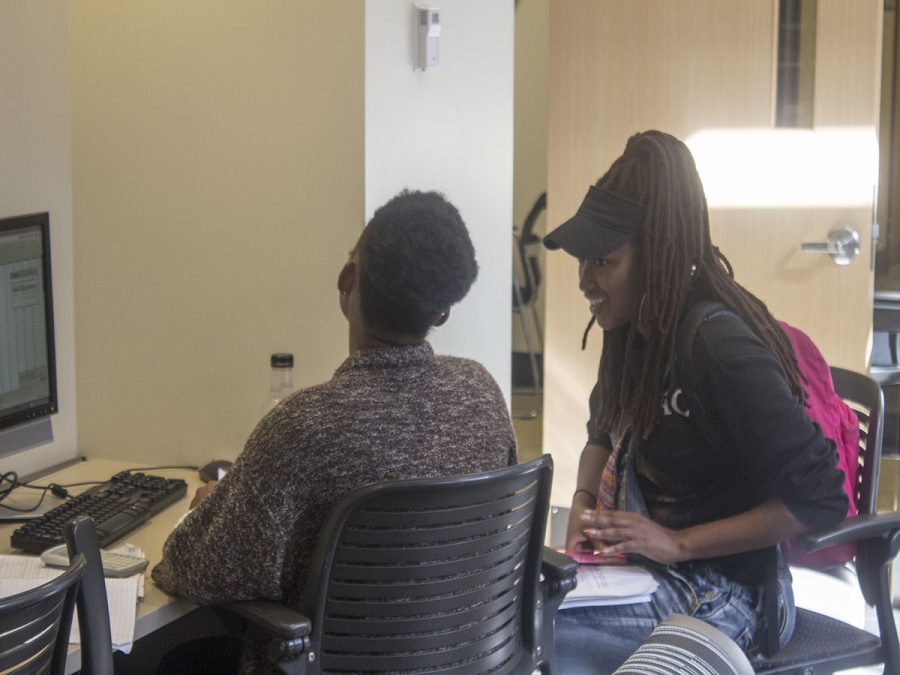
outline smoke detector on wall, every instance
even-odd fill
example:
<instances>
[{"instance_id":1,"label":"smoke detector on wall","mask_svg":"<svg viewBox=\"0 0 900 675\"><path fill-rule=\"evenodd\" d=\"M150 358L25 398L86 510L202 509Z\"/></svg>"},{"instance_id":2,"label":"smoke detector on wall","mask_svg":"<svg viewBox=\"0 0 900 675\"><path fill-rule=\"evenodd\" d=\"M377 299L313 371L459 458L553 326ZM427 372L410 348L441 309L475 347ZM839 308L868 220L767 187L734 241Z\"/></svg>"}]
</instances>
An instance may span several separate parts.
<instances>
[{"instance_id":1,"label":"smoke detector on wall","mask_svg":"<svg viewBox=\"0 0 900 675\"><path fill-rule=\"evenodd\" d=\"M439 45L441 30L441 9L430 6L424 3L416 2L414 6L414 15L416 39L416 58L415 69L426 70L437 66L439 62Z\"/></svg>"}]
</instances>

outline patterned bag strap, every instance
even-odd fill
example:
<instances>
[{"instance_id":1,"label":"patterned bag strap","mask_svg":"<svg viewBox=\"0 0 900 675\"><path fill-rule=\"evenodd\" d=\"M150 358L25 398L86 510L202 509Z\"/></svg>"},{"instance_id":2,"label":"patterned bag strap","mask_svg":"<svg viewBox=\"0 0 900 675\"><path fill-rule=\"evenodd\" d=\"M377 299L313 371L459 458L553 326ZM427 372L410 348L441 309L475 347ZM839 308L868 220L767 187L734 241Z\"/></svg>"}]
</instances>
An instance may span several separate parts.
<instances>
[{"instance_id":1,"label":"patterned bag strap","mask_svg":"<svg viewBox=\"0 0 900 675\"><path fill-rule=\"evenodd\" d=\"M620 444L615 444L601 473L600 481L597 492L597 504L598 508L606 510L614 510L615 506L617 475L618 470L617 468L618 458L621 446Z\"/></svg>"}]
</instances>

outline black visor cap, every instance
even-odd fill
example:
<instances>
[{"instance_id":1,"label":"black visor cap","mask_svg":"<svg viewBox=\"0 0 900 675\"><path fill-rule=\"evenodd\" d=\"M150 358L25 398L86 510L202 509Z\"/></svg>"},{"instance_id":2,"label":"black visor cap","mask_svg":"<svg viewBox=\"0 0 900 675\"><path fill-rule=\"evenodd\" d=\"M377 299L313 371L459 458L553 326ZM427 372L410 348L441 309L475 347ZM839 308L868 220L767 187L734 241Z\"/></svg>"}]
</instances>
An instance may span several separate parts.
<instances>
[{"instance_id":1,"label":"black visor cap","mask_svg":"<svg viewBox=\"0 0 900 675\"><path fill-rule=\"evenodd\" d=\"M571 255L581 260L591 260L601 258L629 243L640 230L646 214L646 207L616 194L592 185L575 215L544 237L544 245L551 250L562 249Z\"/></svg>"}]
</instances>

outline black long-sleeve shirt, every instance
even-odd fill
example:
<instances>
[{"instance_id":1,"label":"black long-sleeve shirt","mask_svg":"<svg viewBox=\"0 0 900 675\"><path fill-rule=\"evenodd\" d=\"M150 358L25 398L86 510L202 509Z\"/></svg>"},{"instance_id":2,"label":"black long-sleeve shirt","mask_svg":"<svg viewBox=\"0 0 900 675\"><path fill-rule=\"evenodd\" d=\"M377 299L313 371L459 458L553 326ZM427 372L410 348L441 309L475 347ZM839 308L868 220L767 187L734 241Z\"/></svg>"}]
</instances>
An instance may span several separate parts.
<instances>
[{"instance_id":1,"label":"black long-sleeve shirt","mask_svg":"<svg viewBox=\"0 0 900 675\"><path fill-rule=\"evenodd\" d=\"M797 397L791 392L781 363L736 314L723 312L700 324L693 342L691 391L702 405L708 419L716 426L720 447L713 447L709 437L690 419L688 400L678 385L664 397L662 422L638 448L637 467L640 488L651 518L665 527L681 529L742 513L772 498L780 499L798 520L811 529L830 528L846 516L848 503L843 490L843 475L836 467L835 446L809 418ZM759 556L752 552L717 559L734 579L747 583L758 581ZM592 420L598 403L598 395L593 395ZM639 352L634 367L641 367Z\"/></svg>"}]
</instances>

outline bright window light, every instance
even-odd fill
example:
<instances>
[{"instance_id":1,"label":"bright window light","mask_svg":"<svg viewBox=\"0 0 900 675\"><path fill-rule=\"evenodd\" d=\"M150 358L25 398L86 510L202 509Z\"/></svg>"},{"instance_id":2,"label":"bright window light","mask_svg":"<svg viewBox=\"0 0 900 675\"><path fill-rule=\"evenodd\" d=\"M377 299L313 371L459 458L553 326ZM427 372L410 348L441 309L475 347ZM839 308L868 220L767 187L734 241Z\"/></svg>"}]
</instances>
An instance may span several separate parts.
<instances>
[{"instance_id":1,"label":"bright window light","mask_svg":"<svg viewBox=\"0 0 900 675\"><path fill-rule=\"evenodd\" d=\"M759 208L872 207L878 172L878 144L874 127L836 127L811 129L781 129L765 128L707 129L696 132L686 139L686 143L693 153L704 187L710 208L730 209Z\"/></svg>"}]
</instances>

